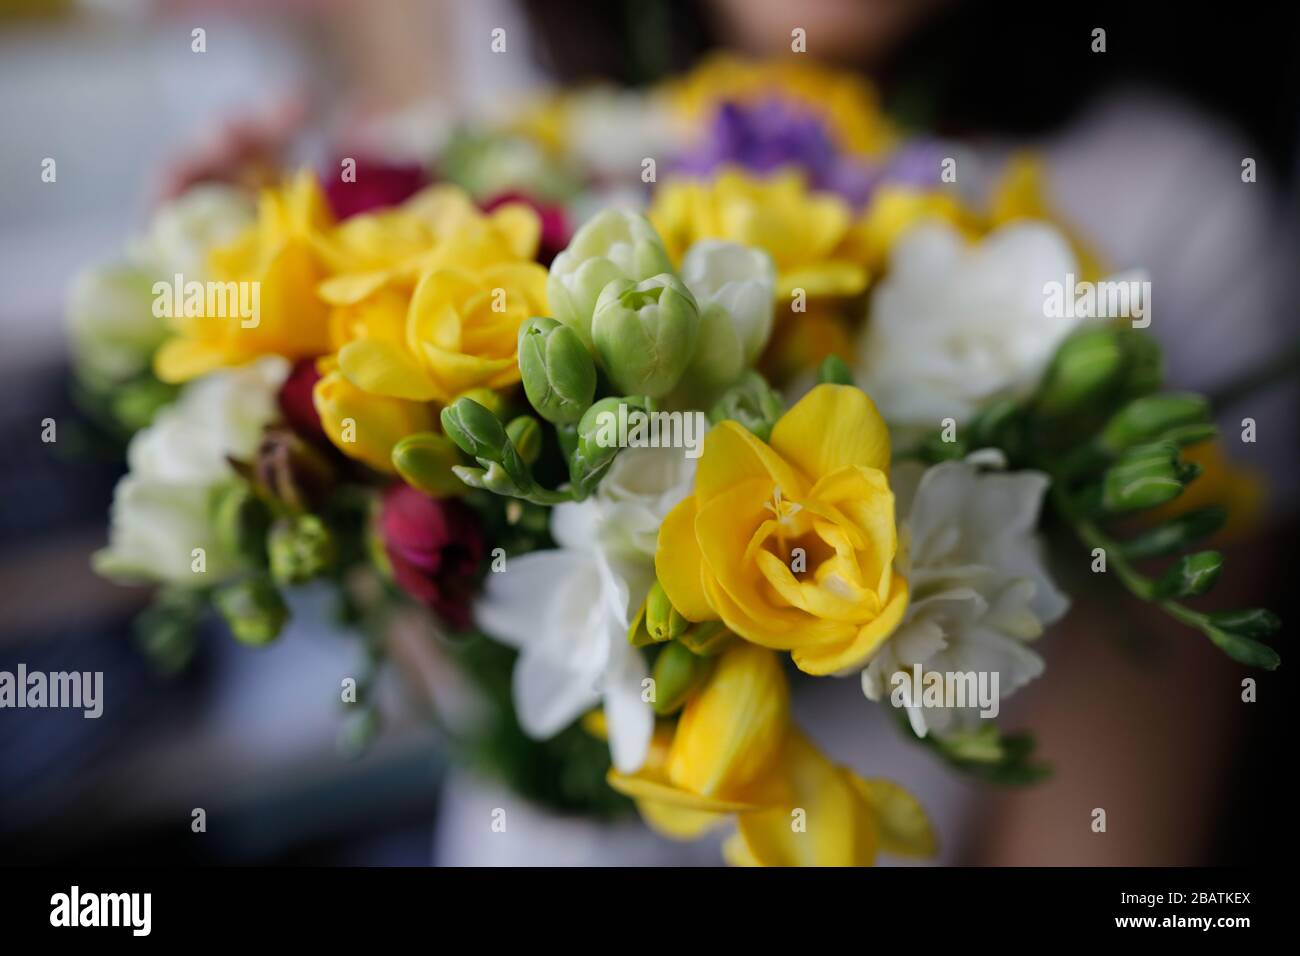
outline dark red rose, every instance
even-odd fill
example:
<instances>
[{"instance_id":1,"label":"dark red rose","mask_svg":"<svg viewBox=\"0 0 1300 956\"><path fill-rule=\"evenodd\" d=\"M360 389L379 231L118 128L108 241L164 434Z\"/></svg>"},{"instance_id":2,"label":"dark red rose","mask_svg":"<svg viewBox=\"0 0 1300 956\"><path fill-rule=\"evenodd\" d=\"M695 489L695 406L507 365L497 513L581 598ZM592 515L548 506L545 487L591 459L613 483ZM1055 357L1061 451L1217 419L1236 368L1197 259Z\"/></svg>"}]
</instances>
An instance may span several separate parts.
<instances>
[{"instance_id":1,"label":"dark red rose","mask_svg":"<svg viewBox=\"0 0 1300 956\"><path fill-rule=\"evenodd\" d=\"M417 192L429 182L427 174L422 167L412 164L394 164L357 158L355 182L343 182L341 161L334 163L327 175L323 177L325 195L336 218L341 219L375 209L397 205Z\"/></svg>"},{"instance_id":2,"label":"dark red rose","mask_svg":"<svg viewBox=\"0 0 1300 956\"><path fill-rule=\"evenodd\" d=\"M484 212L489 212L502 205L513 202L523 203L534 209L541 221L541 233L537 258L540 263L548 266L557 254L565 249L571 237L567 215L562 207L540 202L522 193L514 192L506 192L493 197L481 204Z\"/></svg>"},{"instance_id":3,"label":"dark red rose","mask_svg":"<svg viewBox=\"0 0 1300 956\"><path fill-rule=\"evenodd\" d=\"M278 402L283 416L295 433L304 438L322 445L329 445L329 440L321 424L313 401L313 392L316 382L322 377L317 370L315 359L304 359L297 362L281 387L278 396Z\"/></svg>"},{"instance_id":4,"label":"dark red rose","mask_svg":"<svg viewBox=\"0 0 1300 956\"><path fill-rule=\"evenodd\" d=\"M453 628L466 629L471 625L471 606L476 573L486 553L486 541L474 511L457 499L434 499L405 484L396 483L384 492L380 520L380 533L397 584L404 592L433 609Z\"/></svg>"}]
</instances>

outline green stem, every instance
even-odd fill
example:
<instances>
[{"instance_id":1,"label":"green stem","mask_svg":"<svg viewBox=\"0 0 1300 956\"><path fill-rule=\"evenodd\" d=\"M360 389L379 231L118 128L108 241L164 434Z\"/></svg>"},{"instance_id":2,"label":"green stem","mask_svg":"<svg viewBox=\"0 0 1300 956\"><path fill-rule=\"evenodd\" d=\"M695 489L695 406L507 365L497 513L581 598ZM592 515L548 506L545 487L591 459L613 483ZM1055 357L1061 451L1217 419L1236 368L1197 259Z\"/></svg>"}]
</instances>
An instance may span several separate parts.
<instances>
[{"instance_id":1,"label":"green stem","mask_svg":"<svg viewBox=\"0 0 1300 956\"><path fill-rule=\"evenodd\" d=\"M1137 571L1124 555L1122 543L1106 534L1096 523L1077 514L1058 480L1055 476L1052 483L1051 498L1057 510L1072 528L1079 539L1088 547L1103 549L1107 557L1108 567L1114 571L1129 592L1143 601L1154 603L1172 618L1209 636L1211 624L1209 617L1174 600L1156 600L1154 581Z\"/></svg>"}]
</instances>

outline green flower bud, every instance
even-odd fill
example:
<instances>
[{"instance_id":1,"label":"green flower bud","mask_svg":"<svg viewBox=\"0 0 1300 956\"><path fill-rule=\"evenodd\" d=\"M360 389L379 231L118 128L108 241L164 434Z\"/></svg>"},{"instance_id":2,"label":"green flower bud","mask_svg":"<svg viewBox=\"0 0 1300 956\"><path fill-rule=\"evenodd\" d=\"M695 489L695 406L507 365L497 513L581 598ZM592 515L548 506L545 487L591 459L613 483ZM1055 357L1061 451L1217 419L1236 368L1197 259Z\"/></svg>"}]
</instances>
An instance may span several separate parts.
<instances>
[{"instance_id":1,"label":"green flower bud","mask_svg":"<svg viewBox=\"0 0 1300 956\"><path fill-rule=\"evenodd\" d=\"M1102 432L1099 440L1104 449L1117 452L1141 443L1161 438L1167 430L1182 426L1206 422L1209 415L1208 401L1199 395L1191 394L1164 393L1144 396L1133 400L1111 419Z\"/></svg>"},{"instance_id":2,"label":"green flower bud","mask_svg":"<svg viewBox=\"0 0 1300 956\"><path fill-rule=\"evenodd\" d=\"M1038 397L1038 407L1044 413L1050 415L1076 408L1094 394L1112 385L1123 371L1124 358L1121 340L1115 329L1099 328L1075 334L1064 342L1055 356Z\"/></svg>"},{"instance_id":3,"label":"green flower bud","mask_svg":"<svg viewBox=\"0 0 1300 956\"><path fill-rule=\"evenodd\" d=\"M1253 639L1212 626L1206 630L1207 637L1219 648L1232 659L1249 666L1270 670L1275 670L1280 664L1280 656L1270 647Z\"/></svg>"},{"instance_id":4,"label":"green flower bud","mask_svg":"<svg viewBox=\"0 0 1300 956\"><path fill-rule=\"evenodd\" d=\"M653 640L657 642L669 641L678 637L685 632L689 624L672 605L662 586L657 580L651 588L646 600L645 618L646 628Z\"/></svg>"},{"instance_id":5,"label":"green flower bud","mask_svg":"<svg viewBox=\"0 0 1300 956\"><path fill-rule=\"evenodd\" d=\"M506 402L501 393L486 387L475 387L460 393L456 396L456 400L463 398L469 399L484 407L499 419L504 417L506 410Z\"/></svg>"},{"instance_id":6,"label":"green flower bud","mask_svg":"<svg viewBox=\"0 0 1300 956\"><path fill-rule=\"evenodd\" d=\"M658 716L670 715L682 707L699 688L707 677L712 665L711 660L694 654L682 644L674 641L664 645L655 662L652 673L655 684L655 700L652 707Z\"/></svg>"},{"instance_id":7,"label":"green flower bud","mask_svg":"<svg viewBox=\"0 0 1300 956\"><path fill-rule=\"evenodd\" d=\"M1213 587L1222 569L1222 555L1216 551L1204 551L1180 557L1155 583L1154 594L1157 599L1181 598L1203 594Z\"/></svg>"},{"instance_id":8,"label":"green flower bud","mask_svg":"<svg viewBox=\"0 0 1300 956\"><path fill-rule=\"evenodd\" d=\"M738 382L728 389L709 411L709 421L715 425L725 420L734 420L765 442L770 436L772 428L785 409L780 395L771 389L759 373L751 370L745 373Z\"/></svg>"},{"instance_id":9,"label":"green flower bud","mask_svg":"<svg viewBox=\"0 0 1300 956\"><path fill-rule=\"evenodd\" d=\"M398 473L407 484L433 497L445 497L457 494L463 487L451 469L462 461L455 445L447 436L431 432L410 435L400 440L393 448L392 461Z\"/></svg>"},{"instance_id":10,"label":"green flower bud","mask_svg":"<svg viewBox=\"0 0 1300 956\"><path fill-rule=\"evenodd\" d=\"M269 643L278 636L289 616L288 610L278 590L269 580L255 576L223 586L214 593L214 604L237 640L252 646L262 646Z\"/></svg>"},{"instance_id":11,"label":"green flower bud","mask_svg":"<svg viewBox=\"0 0 1300 956\"><path fill-rule=\"evenodd\" d=\"M609 424L618 420L620 406L625 406L629 415L634 411L650 412L654 406L648 399L630 396L604 398L591 405L578 423L573 450L569 457L570 479L583 495L598 481L620 450L616 440L618 430Z\"/></svg>"},{"instance_id":12,"label":"green flower bud","mask_svg":"<svg viewBox=\"0 0 1300 956\"><path fill-rule=\"evenodd\" d=\"M519 455L526 464L531 465L537 461L542 449L542 432L541 427L536 419L526 415L517 417L507 424L506 429L507 435Z\"/></svg>"},{"instance_id":13,"label":"green flower bud","mask_svg":"<svg viewBox=\"0 0 1300 956\"><path fill-rule=\"evenodd\" d=\"M1277 615L1266 609L1260 608L1216 612L1210 615L1210 621L1216 628L1231 634L1248 638L1260 638L1269 636L1280 629L1281 621Z\"/></svg>"},{"instance_id":14,"label":"green flower bud","mask_svg":"<svg viewBox=\"0 0 1300 956\"><path fill-rule=\"evenodd\" d=\"M212 520L217 541L224 552L238 556L246 563L253 566L263 565L266 536L270 523L270 515L265 505L244 481L236 481L220 490L213 501Z\"/></svg>"},{"instance_id":15,"label":"green flower bud","mask_svg":"<svg viewBox=\"0 0 1300 956\"><path fill-rule=\"evenodd\" d=\"M592 321L592 337L605 369L615 387L623 392L661 397L673 389L693 357L700 330L700 315L694 299L681 281L669 273L663 273L637 283L623 278L610 282L600 294Z\"/></svg>"},{"instance_id":16,"label":"green flower bud","mask_svg":"<svg viewBox=\"0 0 1300 956\"><path fill-rule=\"evenodd\" d=\"M854 381L852 373L847 364L837 355L831 354L825 358L818 369L817 380L820 384L830 384L853 385Z\"/></svg>"},{"instance_id":17,"label":"green flower bud","mask_svg":"<svg viewBox=\"0 0 1300 956\"><path fill-rule=\"evenodd\" d=\"M1179 466L1176 447L1165 442L1135 447L1107 470L1102 481L1101 506L1107 512L1120 512L1154 507L1176 498L1183 490L1185 472Z\"/></svg>"},{"instance_id":18,"label":"green flower bud","mask_svg":"<svg viewBox=\"0 0 1300 956\"><path fill-rule=\"evenodd\" d=\"M596 371L591 357L577 333L553 319L536 317L530 319L521 326L518 339L518 362L524 389L530 403L544 419L557 424L576 422L592 401L596 386Z\"/></svg>"},{"instance_id":19,"label":"green flower bud","mask_svg":"<svg viewBox=\"0 0 1300 956\"><path fill-rule=\"evenodd\" d=\"M668 255L655 229L644 216L625 211L608 209L596 215L576 232L567 248L556 257L549 270L547 285L547 300L555 318L573 330L589 350L593 348L592 323L598 299L607 285L618 278L637 282L672 270Z\"/></svg>"},{"instance_id":20,"label":"green flower bud","mask_svg":"<svg viewBox=\"0 0 1300 956\"><path fill-rule=\"evenodd\" d=\"M720 621L706 621L693 624L678 638L679 642L698 656L713 657L725 650L735 639L735 635Z\"/></svg>"},{"instance_id":21,"label":"green flower bud","mask_svg":"<svg viewBox=\"0 0 1300 956\"><path fill-rule=\"evenodd\" d=\"M278 585L292 585L306 582L330 569L337 558L337 550L333 535L327 525L316 515L304 514L287 519L282 519L273 526L267 540L267 549L272 577Z\"/></svg>"},{"instance_id":22,"label":"green flower bud","mask_svg":"<svg viewBox=\"0 0 1300 956\"><path fill-rule=\"evenodd\" d=\"M1217 506L1207 506L1175 517L1123 544L1123 554L1131 560L1142 560L1168 555L1182 550L1188 546L1217 532L1226 521L1227 513L1224 508Z\"/></svg>"},{"instance_id":23,"label":"green flower bud","mask_svg":"<svg viewBox=\"0 0 1300 956\"><path fill-rule=\"evenodd\" d=\"M509 439L501 422L493 412L475 400L462 396L452 404L443 408L440 417L446 435L463 451L472 457L493 460L500 460L509 444Z\"/></svg>"}]
</instances>

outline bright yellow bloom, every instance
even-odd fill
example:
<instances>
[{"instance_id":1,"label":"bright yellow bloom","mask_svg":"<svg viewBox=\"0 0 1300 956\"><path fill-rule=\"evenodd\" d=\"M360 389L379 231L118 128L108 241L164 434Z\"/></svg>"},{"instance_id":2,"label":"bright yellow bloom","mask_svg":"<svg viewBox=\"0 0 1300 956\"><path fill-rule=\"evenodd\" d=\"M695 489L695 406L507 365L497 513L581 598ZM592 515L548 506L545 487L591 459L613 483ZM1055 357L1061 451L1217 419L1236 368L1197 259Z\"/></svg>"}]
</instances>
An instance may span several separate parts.
<instances>
[{"instance_id":1,"label":"bright yellow bloom","mask_svg":"<svg viewBox=\"0 0 1300 956\"><path fill-rule=\"evenodd\" d=\"M899 624L908 602L907 581L892 570L897 546L893 495L887 479L891 447L887 428L871 400L856 387L824 384L816 387L774 425L769 446L733 421L725 421L708 433L696 474L694 492L670 512L659 531L655 571L675 608L690 621L721 620L736 634L763 647L790 651L798 668L819 676L860 667Z\"/></svg>"},{"instance_id":2,"label":"bright yellow bloom","mask_svg":"<svg viewBox=\"0 0 1300 956\"><path fill-rule=\"evenodd\" d=\"M677 179L666 182L656 191L649 215L672 259L679 263L688 246L701 239L723 239L761 248L772 256L778 271L777 295L789 297L799 287L810 297L856 295L865 289L870 275L863 261L846 248L853 219L849 206L835 194L810 191L802 174L793 170L762 178L736 168L726 168L711 180Z\"/></svg>"},{"instance_id":3,"label":"bright yellow bloom","mask_svg":"<svg viewBox=\"0 0 1300 956\"><path fill-rule=\"evenodd\" d=\"M362 266L335 276L321 286L321 294L333 307L329 328L342 373L358 388L373 395L417 401L449 402L466 389L480 387L502 388L519 380L515 352L518 327L531 315L544 314L546 270L533 261L541 227L531 208L511 203L487 215L479 213L461 191L443 187L427 190L395 210L347 221L333 238L333 257Z\"/></svg>"},{"instance_id":4,"label":"bright yellow bloom","mask_svg":"<svg viewBox=\"0 0 1300 956\"><path fill-rule=\"evenodd\" d=\"M935 844L923 811L910 794L884 781L865 781L831 762L789 723L789 692L775 652L741 642L721 655L703 689L688 703L675 728L665 723L657 727L646 764L635 775L608 774L612 787L634 798L649 826L675 839L691 839L735 816L739 832L727 843L727 857L731 863L758 865L872 865L878 849L904 855L929 855Z\"/></svg>"},{"instance_id":5,"label":"bright yellow bloom","mask_svg":"<svg viewBox=\"0 0 1300 956\"><path fill-rule=\"evenodd\" d=\"M828 68L799 54L780 60L752 61L726 54L715 54L682 77L668 84L665 90L676 108L692 123L707 121L723 103L784 100L821 117L836 144L842 149L869 156L882 156L896 143L896 130L881 110L876 90L856 73Z\"/></svg>"},{"instance_id":6,"label":"bright yellow bloom","mask_svg":"<svg viewBox=\"0 0 1300 956\"><path fill-rule=\"evenodd\" d=\"M433 430L437 421L431 405L369 394L353 385L338 369L331 367L334 360L322 360L322 378L316 383L313 393L314 404L323 428L333 443L347 455L385 473L395 473L392 461L392 448L399 440L411 434Z\"/></svg>"},{"instance_id":7,"label":"bright yellow bloom","mask_svg":"<svg viewBox=\"0 0 1300 956\"><path fill-rule=\"evenodd\" d=\"M206 281L225 283L256 283L260 313L252 325L240 316L178 316L172 320L178 335L164 343L153 359L157 375L166 382L182 382L223 367L237 366L268 353L294 359L318 355L328 350L326 307L315 290L328 271L320 252L321 238L334 224L313 174L303 172L281 188L264 191L259 201L258 221L231 244L211 251Z\"/></svg>"}]
</instances>

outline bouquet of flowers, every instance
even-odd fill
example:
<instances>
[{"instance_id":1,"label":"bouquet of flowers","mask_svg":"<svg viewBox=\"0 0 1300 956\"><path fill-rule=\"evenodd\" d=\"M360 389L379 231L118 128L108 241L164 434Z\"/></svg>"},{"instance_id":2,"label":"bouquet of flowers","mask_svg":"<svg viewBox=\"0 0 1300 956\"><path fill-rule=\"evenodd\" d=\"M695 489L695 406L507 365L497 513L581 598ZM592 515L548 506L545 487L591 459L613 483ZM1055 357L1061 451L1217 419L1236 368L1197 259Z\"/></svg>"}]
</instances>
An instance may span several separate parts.
<instances>
[{"instance_id":1,"label":"bouquet of flowers","mask_svg":"<svg viewBox=\"0 0 1300 956\"><path fill-rule=\"evenodd\" d=\"M923 808L901 785L837 766L791 720L791 679L855 676L868 699L896 707L901 727L955 767L994 781L1028 783L1042 776L1030 736L997 730L998 702L1044 672L1034 644L1069 606L1045 565L1038 527L1046 520L1082 544L1078 559L1255 668L1279 664L1265 639L1279 624L1266 609L1200 611L1188 603L1214 586L1223 559L1197 547L1228 519L1219 503L1179 509L1216 438L1205 398L1165 392L1141 275L1104 277L1093 254L1051 217L1032 157L1018 157L982 198L957 186L953 145L904 137L881 113L865 83L798 59L773 65L722 58L649 93L567 92L493 125L461 129L416 166L344 157L324 173L276 171L258 195L243 184L200 182L161 207L120 263L85 273L72 292L71 324L86 405L128 440L129 472L117 488L102 573L161 586L140 636L163 665L183 666L200 616L213 607L239 642L272 642L289 614L285 593L311 580L328 582L377 663L395 610L425 608L456 666L480 687L500 718L477 741L514 786L557 805L604 812L631 798L650 827L680 839L728 825L727 860L745 864L871 864L880 853L925 857L937 844ZM375 731L362 680L352 739Z\"/></svg>"}]
</instances>

